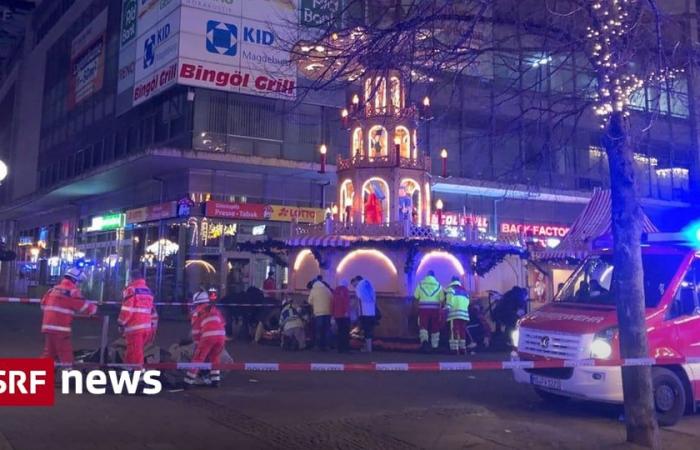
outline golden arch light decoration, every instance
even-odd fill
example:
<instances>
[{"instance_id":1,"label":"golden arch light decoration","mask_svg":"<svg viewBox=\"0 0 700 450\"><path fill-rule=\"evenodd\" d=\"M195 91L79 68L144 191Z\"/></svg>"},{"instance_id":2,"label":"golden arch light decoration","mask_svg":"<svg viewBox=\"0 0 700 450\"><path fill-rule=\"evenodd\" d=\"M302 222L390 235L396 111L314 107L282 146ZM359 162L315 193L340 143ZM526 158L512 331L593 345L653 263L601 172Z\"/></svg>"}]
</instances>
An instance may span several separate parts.
<instances>
[{"instance_id":1,"label":"golden arch light decoration","mask_svg":"<svg viewBox=\"0 0 700 450\"><path fill-rule=\"evenodd\" d=\"M341 274L348 264L357 259L363 257L369 257L380 260L384 266L388 268L394 275L398 275L398 270L392 260L379 250L375 249L357 249L347 254L340 262L337 267L336 272L337 274Z\"/></svg>"},{"instance_id":2,"label":"golden arch light decoration","mask_svg":"<svg viewBox=\"0 0 700 450\"><path fill-rule=\"evenodd\" d=\"M307 257L312 256L313 256L311 250L309 249L302 249L298 254L295 259L293 266L294 271L298 271L301 267L302 264Z\"/></svg>"}]
</instances>

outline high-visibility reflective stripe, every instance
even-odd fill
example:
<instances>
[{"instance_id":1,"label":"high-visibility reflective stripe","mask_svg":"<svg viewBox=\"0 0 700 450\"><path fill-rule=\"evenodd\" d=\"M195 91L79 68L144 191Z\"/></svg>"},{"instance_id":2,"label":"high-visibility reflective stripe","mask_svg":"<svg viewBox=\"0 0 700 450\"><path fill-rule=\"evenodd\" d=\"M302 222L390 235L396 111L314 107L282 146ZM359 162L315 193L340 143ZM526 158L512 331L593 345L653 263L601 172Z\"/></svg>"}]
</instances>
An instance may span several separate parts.
<instances>
[{"instance_id":1,"label":"high-visibility reflective stripe","mask_svg":"<svg viewBox=\"0 0 700 450\"><path fill-rule=\"evenodd\" d=\"M221 323L221 319L219 317L215 316L212 316L205 319L201 322L201 325L203 325L210 322L217 322Z\"/></svg>"},{"instance_id":2,"label":"high-visibility reflective stripe","mask_svg":"<svg viewBox=\"0 0 700 450\"><path fill-rule=\"evenodd\" d=\"M202 334L201 336L202 338L214 336L225 336L225 330L215 330L213 331L207 331L203 333Z\"/></svg>"},{"instance_id":3,"label":"high-visibility reflective stripe","mask_svg":"<svg viewBox=\"0 0 700 450\"><path fill-rule=\"evenodd\" d=\"M74 315L75 313L73 310L56 306L49 305L45 305L43 308L44 311L51 311L69 315Z\"/></svg>"},{"instance_id":4,"label":"high-visibility reflective stripe","mask_svg":"<svg viewBox=\"0 0 700 450\"><path fill-rule=\"evenodd\" d=\"M144 323L146 324L135 325L130 327L126 327L125 330L125 332L147 329L151 329L151 324L149 323Z\"/></svg>"},{"instance_id":5,"label":"high-visibility reflective stripe","mask_svg":"<svg viewBox=\"0 0 700 450\"><path fill-rule=\"evenodd\" d=\"M440 302L436 301L420 301L419 304L419 309L438 309L440 306Z\"/></svg>"},{"instance_id":6,"label":"high-visibility reflective stripe","mask_svg":"<svg viewBox=\"0 0 700 450\"><path fill-rule=\"evenodd\" d=\"M131 307L126 306L122 306L122 311L125 311L133 313L151 314L151 309L147 308Z\"/></svg>"},{"instance_id":7,"label":"high-visibility reflective stripe","mask_svg":"<svg viewBox=\"0 0 700 450\"><path fill-rule=\"evenodd\" d=\"M70 327L53 325L42 325L42 331L47 330L70 332L71 328Z\"/></svg>"},{"instance_id":8,"label":"high-visibility reflective stripe","mask_svg":"<svg viewBox=\"0 0 700 450\"><path fill-rule=\"evenodd\" d=\"M423 285L421 283L420 288L420 289L426 296L431 297L432 297L437 294L440 290L440 286L437 286L435 290L431 293L428 293L425 289Z\"/></svg>"},{"instance_id":9,"label":"high-visibility reflective stripe","mask_svg":"<svg viewBox=\"0 0 700 450\"><path fill-rule=\"evenodd\" d=\"M91 305L91 303L86 301L87 302L84 302L83 306L79 309L79 313L82 313L89 309Z\"/></svg>"}]
</instances>

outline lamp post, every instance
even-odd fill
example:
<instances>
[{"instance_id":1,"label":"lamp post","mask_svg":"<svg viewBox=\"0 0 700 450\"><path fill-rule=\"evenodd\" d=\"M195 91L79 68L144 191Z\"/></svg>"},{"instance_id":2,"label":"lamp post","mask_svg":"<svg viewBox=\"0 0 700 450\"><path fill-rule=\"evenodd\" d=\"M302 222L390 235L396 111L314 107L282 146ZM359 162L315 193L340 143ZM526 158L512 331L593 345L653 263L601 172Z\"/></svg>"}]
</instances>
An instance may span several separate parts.
<instances>
[{"instance_id":1,"label":"lamp post","mask_svg":"<svg viewBox=\"0 0 700 450\"><path fill-rule=\"evenodd\" d=\"M441 236L442 232L442 212L444 205L443 206L443 201L441 199L437 199L436 204L435 204L437 216L438 226L438 232Z\"/></svg>"},{"instance_id":2,"label":"lamp post","mask_svg":"<svg viewBox=\"0 0 700 450\"><path fill-rule=\"evenodd\" d=\"M322 144L319 149L320 155L320 168L319 173L321 174L325 174L326 172L327 145L323 144Z\"/></svg>"},{"instance_id":3,"label":"lamp post","mask_svg":"<svg viewBox=\"0 0 700 450\"><path fill-rule=\"evenodd\" d=\"M441 151L440 155L442 162L442 178L446 178L447 176L447 159L448 153L447 151L444 147Z\"/></svg>"}]
</instances>

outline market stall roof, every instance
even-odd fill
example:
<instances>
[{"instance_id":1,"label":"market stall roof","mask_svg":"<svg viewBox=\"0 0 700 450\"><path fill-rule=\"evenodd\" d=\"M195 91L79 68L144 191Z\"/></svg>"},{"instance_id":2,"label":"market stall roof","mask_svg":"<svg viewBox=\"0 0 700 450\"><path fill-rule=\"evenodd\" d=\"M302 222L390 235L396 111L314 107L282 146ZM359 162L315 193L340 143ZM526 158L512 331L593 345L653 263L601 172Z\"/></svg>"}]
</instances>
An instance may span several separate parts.
<instances>
[{"instance_id":1,"label":"market stall roof","mask_svg":"<svg viewBox=\"0 0 700 450\"><path fill-rule=\"evenodd\" d=\"M286 240L285 244L290 247L342 247L344 248L349 247L354 240L347 236L324 234L326 235L309 235L297 236Z\"/></svg>"},{"instance_id":2,"label":"market stall roof","mask_svg":"<svg viewBox=\"0 0 700 450\"><path fill-rule=\"evenodd\" d=\"M588 204L576 220L568 233L555 249L533 253L534 260L543 261L566 260L572 259L579 260L584 258L591 252L593 240L601 236L611 234L611 190L596 190ZM648 233L660 231L642 210L642 232Z\"/></svg>"}]
</instances>

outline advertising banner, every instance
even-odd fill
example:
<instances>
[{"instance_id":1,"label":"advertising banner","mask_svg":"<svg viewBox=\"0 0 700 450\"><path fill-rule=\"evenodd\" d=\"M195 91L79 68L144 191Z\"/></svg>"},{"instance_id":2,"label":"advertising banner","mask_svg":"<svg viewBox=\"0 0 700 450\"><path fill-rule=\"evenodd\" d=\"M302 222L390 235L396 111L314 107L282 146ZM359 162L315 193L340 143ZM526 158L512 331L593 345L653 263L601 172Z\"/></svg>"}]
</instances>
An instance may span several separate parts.
<instances>
[{"instance_id":1,"label":"advertising banner","mask_svg":"<svg viewBox=\"0 0 700 450\"><path fill-rule=\"evenodd\" d=\"M205 205L205 216L215 218L243 219L252 220L268 220L275 221L290 222L296 219L299 223L319 223L323 221L325 210L318 208L298 207L278 205L250 204L251 203L235 203L212 201L208 201Z\"/></svg>"},{"instance_id":2,"label":"advertising banner","mask_svg":"<svg viewBox=\"0 0 700 450\"><path fill-rule=\"evenodd\" d=\"M138 105L176 84L186 85L275 98L292 99L296 98L297 69L290 59L289 49L299 39L299 19L298 0L261 0L253 1L233 0L123 0L118 93L129 92L132 106ZM136 2L136 25L135 38L132 22L134 1Z\"/></svg>"},{"instance_id":3,"label":"advertising banner","mask_svg":"<svg viewBox=\"0 0 700 450\"><path fill-rule=\"evenodd\" d=\"M123 0L122 2L120 34L120 47L123 47L133 40L137 34L137 21L138 9L137 0Z\"/></svg>"},{"instance_id":4,"label":"advertising banner","mask_svg":"<svg viewBox=\"0 0 700 450\"><path fill-rule=\"evenodd\" d=\"M181 28L179 84L279 98L295 99L296 67L290 60L289 47L295 39L296 28L288 13L288 2L258 2L255 7L242 7L240 16L234 15L234 1L226 10L225 14L199 8L183 7ZM183 3L200 4L204 3L191 0Z\"/></svg>"},{"instance_id":5,"label":"advertising banner","mask_svg":"<svg viewBox=\"0 0 700 450\"><path fill-rule=\"evenodd\" d=\"M339 28L341 25L341 13L344 9L344 0L300 0L300 22L303 27L312 28L321 28L325 30Z\"/></svg>"},{"instance_id":6,"label":"advertising banner","mask_svg":"<svg viewBox=\"0 0 700 450\"><path fill-rule=\"evenodd\" d=\"M120 25L120 48L118 62L117 85L117 93L115 109L117 115L124 113L132 107L132 96L135 77L135 59L136 53L135 40L137 33L137 19L138 9L137 0L122 0L121 18Z\"/></svg>"},{"instance_id":7,"label":"advertising banner","mask_svg":"<svg viewBox=\"0 0 700 450\"><path fill-rule=\"evenodd\" d=\"M71 46L71 58L70 65L71 71L69 79L68 108L72 109L75 105L86 99L102 88L104 76L105 57L106 45L107 9L105 9L86 27L73 40Z\"/></svg>"},{"instance_id":8,"label":"advertising banner","mask_svg":"<svg viewBox=\"0 0 700 450\"><path fill-rule=\"evenodd\" d=\"M152 27L139 34L136 42L135 77L136 81L133 96L133 104L136 105L142 102L175 84L176 80L175 74L177 63L180 26L180 10L177 9L154 23ZM148 18L162 16L163 11L159 11L158 15L152 13Z\"/></svg>"},{"instance_id":9,"label":"advertising banner","mask_svg":"<svg viewBox=\"0 0 700 450\"><path fill-rule=\"evenodd\" d=\"M128 224L146 222L171 218L176 216L177 212L177 202L175 201L165 203L147 206L126 211L126 223Z\"/></svg>"},{"instance_id":10,"label":"advertising banner","mask_svg":"<svg viewBox=\"0 0 700 450\"><path fill-rule=\"evenodd\" d=\"M174 11L180 6L181 2L180 0L138 0L137 34L138 38L144 34L151 31L158 23L160 21ZM222 0L222 2L226 2L228 0Z\"/></svg>"}]
</instances>

